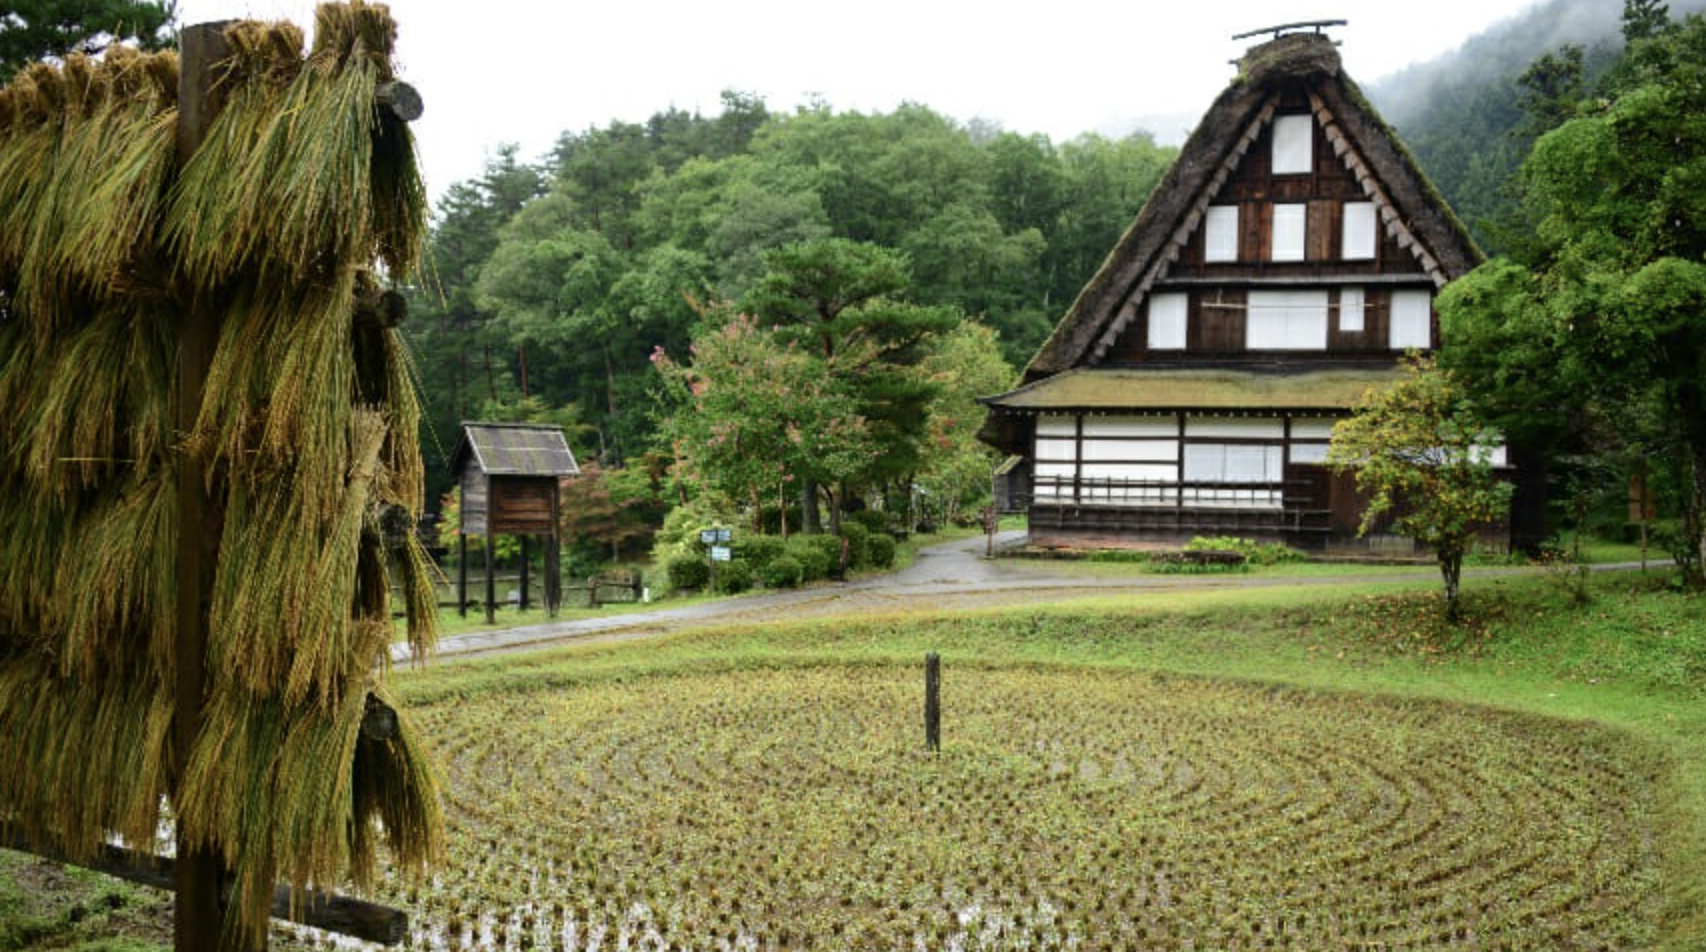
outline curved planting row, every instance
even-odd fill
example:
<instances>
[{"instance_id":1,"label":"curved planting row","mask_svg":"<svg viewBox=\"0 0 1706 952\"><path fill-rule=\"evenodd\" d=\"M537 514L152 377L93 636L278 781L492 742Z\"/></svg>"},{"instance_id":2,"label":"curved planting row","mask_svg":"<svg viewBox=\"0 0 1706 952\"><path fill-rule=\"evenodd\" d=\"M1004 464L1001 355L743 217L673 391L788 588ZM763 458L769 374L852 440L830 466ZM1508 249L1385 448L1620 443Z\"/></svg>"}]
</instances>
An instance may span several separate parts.
<instances>
[{"instance_id":1,"label":"curved planting row","mask_svg":"<svg viewBox=\"0 0 1706 952\"><path fill-rule=\"evenodd\" d=\"M1432 704L1409 704L1223 683L1087 671L949 668L941 754L922 751L922 679L914 669L833 667L654 677L572 689L464 700L422 712L447 765L453 862L434 886L392 899L413 904L416 948L450 949L1412 949L1637 949L1650 945L1658 891L1648 820L1653 768L1599 729Z\"/></svg>"}]
</instances>

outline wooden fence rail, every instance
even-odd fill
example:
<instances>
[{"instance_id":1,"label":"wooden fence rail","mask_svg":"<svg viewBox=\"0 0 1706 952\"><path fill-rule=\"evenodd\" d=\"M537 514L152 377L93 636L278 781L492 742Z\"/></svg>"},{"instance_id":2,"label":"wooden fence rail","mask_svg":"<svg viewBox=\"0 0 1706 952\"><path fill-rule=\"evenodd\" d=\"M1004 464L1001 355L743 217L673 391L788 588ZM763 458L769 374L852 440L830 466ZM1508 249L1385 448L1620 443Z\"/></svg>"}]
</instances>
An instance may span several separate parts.
<instances>
[{"instance_id":1,"label":"wooden fence rail","mask_svg":"<svg viewBox=\"0 0 1706 952\"><path fill-rule=\"evenodd\" d=\"M389 946L398 945L408 936L408 916L403 911L348 897L312 890L296 890L284 884L274 888L271 917ZM0 840L6 848L35 855L56 862L79 866L150 887L166 890L174 889L176 870L175 859L108 844L102 846L94 858L80 862L35 845L15 831Z\"/></svg>"}]
</instances>

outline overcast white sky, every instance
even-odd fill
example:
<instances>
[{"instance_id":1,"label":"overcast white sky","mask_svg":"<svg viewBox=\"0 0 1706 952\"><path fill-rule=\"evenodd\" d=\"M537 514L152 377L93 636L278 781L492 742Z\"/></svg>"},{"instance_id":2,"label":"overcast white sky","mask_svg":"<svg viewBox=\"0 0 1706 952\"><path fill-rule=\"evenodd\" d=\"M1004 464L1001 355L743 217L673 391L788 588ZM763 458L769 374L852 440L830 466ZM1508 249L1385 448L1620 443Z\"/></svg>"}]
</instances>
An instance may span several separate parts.
<instances>
[{"instance_id":1,"label":"overcast white sky","mask_svg":"<svg viewBox=\"0 0 1706 952\"><path fill-rule=\"evenodd\" d=\"M902 102L918 102L957 120L988 119L1011 131L1046 134L1058 144L1089 130L1119 135L1141 125L1164 142L1179 142L1233 74L1229 62L1256 40L1233 41L1232 35L1293 20L1346 19L1349 25L1334 29L1349 75L1364 84L1459 46L1465 39L1533 4L1537 0L1434 0L1420 5L1377 0L1198 0L1161 6L1129 0L862 0L832 4L784 0L391 0L399 26L398 60L402 76L421 91L427 110L415 129L431 194L480 173L497 144L515 141L528 161L542 155L560 134L620 120L638 122L669 106L715 114L724 88L756 93L775 111L789 111L818 95L837 110L889 111ZM288 19L311 28L314 0L179 0L183 24L233 18Z\"/></svg>"}]
</instances>

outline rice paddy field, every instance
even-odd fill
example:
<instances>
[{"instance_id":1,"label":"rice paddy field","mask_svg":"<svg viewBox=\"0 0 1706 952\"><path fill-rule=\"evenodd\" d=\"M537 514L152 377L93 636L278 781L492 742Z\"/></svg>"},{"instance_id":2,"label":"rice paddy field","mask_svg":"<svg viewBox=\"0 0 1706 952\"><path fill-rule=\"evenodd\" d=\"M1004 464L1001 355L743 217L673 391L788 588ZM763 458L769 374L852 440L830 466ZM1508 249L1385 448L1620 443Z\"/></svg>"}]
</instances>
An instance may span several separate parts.
<instances>
[{"instance_id":1,"label":"rice paddy field","mask_svg":"<svg viewBox=\"0 0 1706 952\"><path fill-rule=\"evenodd\" d=\"M1428 594L1295 588L945 616L901 616L708 631L641 642L432 666L396 680L442 764L451 854L429 883L388 882L380 898L411 911L413 949L1284 950L1683 950L1706 943L1706 741L1706 629L1695 601L1644 581L1612 582L1588 607L1570 607L1539 579L1481 582L1465 628L1439 623ZM924 751L922 657L931 649L943 655L942 750Z\"/></svg>"}]
</instances>

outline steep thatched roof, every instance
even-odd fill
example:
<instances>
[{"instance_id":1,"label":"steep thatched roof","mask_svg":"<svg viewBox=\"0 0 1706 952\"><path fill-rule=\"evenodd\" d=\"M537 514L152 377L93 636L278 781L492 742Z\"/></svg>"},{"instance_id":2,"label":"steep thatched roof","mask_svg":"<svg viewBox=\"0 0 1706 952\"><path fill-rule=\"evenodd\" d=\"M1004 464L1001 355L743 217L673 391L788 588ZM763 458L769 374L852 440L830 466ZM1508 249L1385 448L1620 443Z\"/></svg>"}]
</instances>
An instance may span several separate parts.
<instances>
[{"instance_id":1,"label":"steep thatched roof","mask_svg":"<svg viewBox=\"0 0 1706 952\"><path fill-rule=\"evenodd\" d=\"M384 5L322 4L311 50L293 25L244 22L226 28L222 107L193 158L179 165L177 58L122 51L29 68L0 93L0 633L0 825L77 858L117 835L142 847L156 843L167 804L180 841L217 853L231 884L222 948L262 945L276 879L307 886L370 880L381 840L415 871L441 848L436 788L421 741L403 716L398 733L378 741L360 730L369 703L387 696L383 666L393 637L391 580L400 582L412 642L430 646L436 608L428 561L409 525L423 503L416 400L397 330L356 319L356 297L381 271L401 280L417 265L425 205L407 126L375 110L378 85L390 79L394 23ZM175 749L177 643L177 472L186 458L202 462L212 565L200 729L189 751ZM187 301L210 302L219 327L199 411L183 433L174 406Z\"/></svg>"},{"instance_id":2,"label":"steep thatched roof","mask_svg":"<svg viewBox=\"0 0 1706 952\"><path fill-rule=\"evenodd\" d=\"M1081 366L1094 366L1137 312L1142 298L1166 274L1200 222L1210 201L1235 171L1242 156L1273 117L1283 85L1301 82L1308 90L1311 107L1337 153L1377 207L1385 227L1439 285L1465 273L1483 259L1471 237L1356 86L1342 73L1338 53L1331 40L1318 34L1290 34L1251 49L1241 62L1238 76L1217 99L1182 148L1178 159L1023 373L1027 382Z\"/></svg>"}]
</instances>

